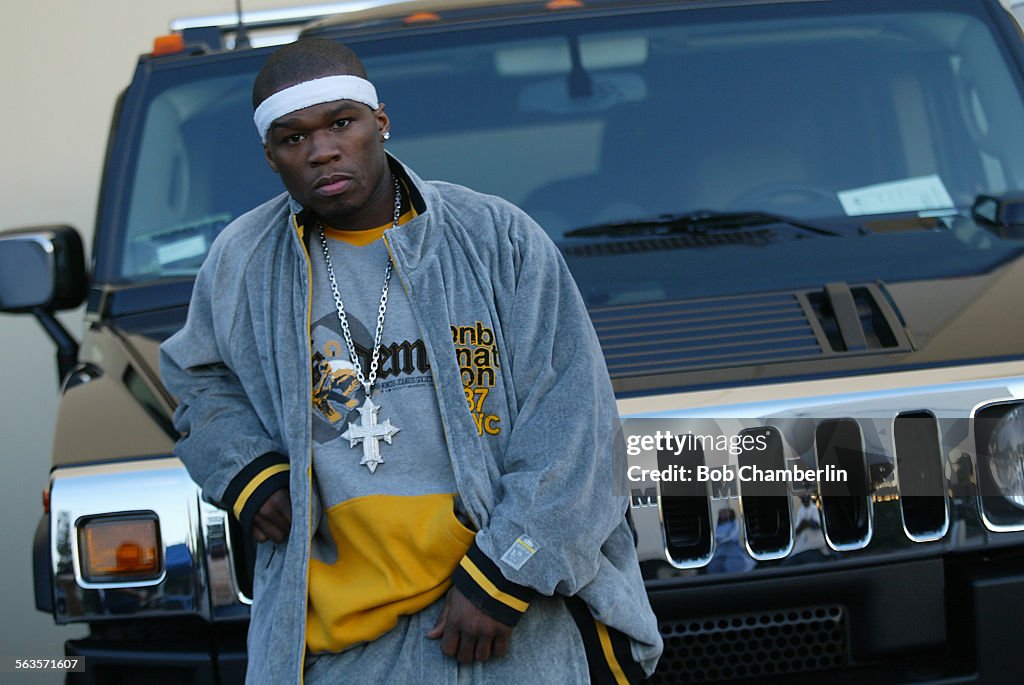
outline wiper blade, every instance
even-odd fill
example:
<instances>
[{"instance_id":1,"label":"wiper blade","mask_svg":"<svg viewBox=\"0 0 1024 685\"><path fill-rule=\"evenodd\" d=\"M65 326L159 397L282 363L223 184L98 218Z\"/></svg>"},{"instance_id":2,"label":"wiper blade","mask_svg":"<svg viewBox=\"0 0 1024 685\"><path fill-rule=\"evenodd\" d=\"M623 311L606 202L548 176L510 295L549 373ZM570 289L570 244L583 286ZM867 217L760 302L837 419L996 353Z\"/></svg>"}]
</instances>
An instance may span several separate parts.
<instances>
[{"instance_id":1,"label":"wiper blade","mask_svg":"<svg viewBox=\"0 0 1024 685\"><path fill-rule=\"evenodd\" d=\"M705 210L679 214L668 214L647 218L602 224L574 229L565 233L564 237L627 236L636 235L647 236L670 235L682 233L698 233L710 231L732 231L757 226L773 224L785 224L811 233L839 237L841 233L825 228L814 226L797 219L761 212L719 212Z\"/></svg>"}]
</instances>

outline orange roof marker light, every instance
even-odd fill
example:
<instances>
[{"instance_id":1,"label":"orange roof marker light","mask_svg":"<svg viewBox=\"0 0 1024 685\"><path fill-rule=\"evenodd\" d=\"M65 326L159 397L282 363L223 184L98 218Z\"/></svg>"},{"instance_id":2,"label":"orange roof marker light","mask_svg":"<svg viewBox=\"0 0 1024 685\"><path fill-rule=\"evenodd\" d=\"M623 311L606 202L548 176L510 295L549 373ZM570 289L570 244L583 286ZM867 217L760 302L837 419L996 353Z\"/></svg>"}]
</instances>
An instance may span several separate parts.
<instances>
[{"instance_id":1,"label":"orange roof marker light","mask_svg":"<svg viewBox=\"0 0 1024 685\"><path fill-rule=\"evenodd\" d=\"M441 19L440 15L433 12L417 12L407 16L403 21L404 24L413 24L440 21Z\"/></svg>"},{"instance_id":2,"label":"orange roof marker light","mask_svg":"<svg viewBox=\"0 0 1024 685\"><path fill-rule=\"evenodd\" d=\"M576 9L584 7L584 3L580 0L550 0L545 7L548 10Z\"/></svg>"},{"instance_id":3,"label":"orange roof marker light","mask_svg":"<svg viewBox=\"0 0 1024 685\"><path fill-rule=\"evenodd\" d=\"M152 55L156 57L185 51L185 43L182 35L178 34L166 34L168 35L159 36L154 39Z\"/></svg>"}]
</instances>

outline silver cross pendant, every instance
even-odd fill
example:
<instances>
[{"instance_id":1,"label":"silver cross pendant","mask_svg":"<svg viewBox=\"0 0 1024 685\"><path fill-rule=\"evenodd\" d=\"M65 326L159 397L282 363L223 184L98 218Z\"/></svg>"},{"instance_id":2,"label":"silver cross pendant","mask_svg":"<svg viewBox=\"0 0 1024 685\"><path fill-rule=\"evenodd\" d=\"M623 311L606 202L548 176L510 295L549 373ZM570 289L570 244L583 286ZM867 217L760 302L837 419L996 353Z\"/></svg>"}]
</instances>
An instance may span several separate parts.
<instances>
[{"instance_id":1,"label":"silver cross pendant","mask_svg":"<svg viewBox=\"0 0 1024 685\"><path fill-rule=\"evenodd\" d=\"M384 462L380 452L379 440L383 439L390 445L394 435L399 432L399 428L391 424L390 419L385 419L383 423L378 424L376 415L380 408L367 395L363 404L358 409L361 423L357 424L350 424L341 437L349 439L351 448L363 442L363 455L360 465L366 465L371 473L375 472L377 465Z\"/></svg>"}]
</instances>

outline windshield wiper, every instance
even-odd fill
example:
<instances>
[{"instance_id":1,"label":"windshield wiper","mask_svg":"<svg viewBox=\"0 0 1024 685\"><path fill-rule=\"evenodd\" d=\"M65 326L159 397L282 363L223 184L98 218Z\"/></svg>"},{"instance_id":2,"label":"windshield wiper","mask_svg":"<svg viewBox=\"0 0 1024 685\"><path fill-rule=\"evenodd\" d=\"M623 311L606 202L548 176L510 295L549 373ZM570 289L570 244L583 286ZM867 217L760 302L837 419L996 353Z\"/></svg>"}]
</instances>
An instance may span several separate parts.
<instances>
[{"instance_id":1,"label":"windshield wiper","mask_svg":"<svg viewBox=\"0 0 1024 685\"><path fill-rule=\"evenodd\" d=\"M565 233L564 237L627 236L636 235L647 236L670 235L682 233L696 233L708 231L731 231L772 224L785 224L811 233L837 237L843 234L832 230L811 225L796 219L763 212L719 212L703 210L678 214L666 214L648 218L608 223L574 229Z\"/></svg>"}]
</instances>

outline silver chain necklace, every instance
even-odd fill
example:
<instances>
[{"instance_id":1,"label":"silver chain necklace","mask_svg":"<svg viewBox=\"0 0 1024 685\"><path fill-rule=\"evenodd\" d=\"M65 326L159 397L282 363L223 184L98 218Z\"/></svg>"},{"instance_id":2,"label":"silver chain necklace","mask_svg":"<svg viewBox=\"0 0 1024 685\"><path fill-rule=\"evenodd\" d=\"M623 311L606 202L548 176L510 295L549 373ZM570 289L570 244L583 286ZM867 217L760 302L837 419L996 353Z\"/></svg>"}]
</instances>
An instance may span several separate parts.
<instances>
[{"instance_id":1,"label":"silver chain necklace","mask_svg":"<svg viewBox=\"0 0 1024 685\"><path fill-rule=\"evenodd\" d=\"M380 453L379 439L389 444L399 429L387 419L378 424L376 415L380 408L371 399L373 385L376 381L379 362L379 354L387 305L389 284L392 271L392 263L389 255L378 311L378 315L371 357L369 377L365 376L353 342L344 307L333 268L322 222L319 226L319 236L340 325L357 379L364 389L364 403L358 408L361 424L351 424L341 436L350 440L350 448L363 443L363 455L360 465L366 465L372 474L378 465L384 461ZM398 227L401 214L401 195L399 180L393 177L395 194L392 228Z\"/></svg>"}]
</instances>

